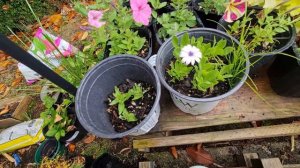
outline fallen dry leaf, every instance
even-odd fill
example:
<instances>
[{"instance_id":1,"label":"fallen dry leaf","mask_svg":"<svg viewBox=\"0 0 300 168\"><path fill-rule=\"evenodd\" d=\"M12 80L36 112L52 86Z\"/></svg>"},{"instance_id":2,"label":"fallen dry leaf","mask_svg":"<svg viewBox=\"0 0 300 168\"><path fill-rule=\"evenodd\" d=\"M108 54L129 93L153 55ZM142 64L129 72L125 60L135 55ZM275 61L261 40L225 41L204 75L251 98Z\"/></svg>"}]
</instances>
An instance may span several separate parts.
<instances>
[{"instance_id":1,"label":"fallen dry leaf","mask_svg":"<svg viewBox=\"0 0 300 168\"><path fill-rule=\"evenodd\" d=\"M68 126L66 131L68 132L72 131L76 129L76 126L72 125L70 126Z\"/></svg>"},{"instance_id":2,"label":"fallen dry leaf","mask_svg":"<svg viewBox=\"0 0 300 168\"><path fill-rule=\"evenodd\" d=\"M5 12L6 11L9 9L9 5L3 5L2 8Z\"/></svg>"},{"instance_id":3,"label":"fallen dry leaf","mask_svg":"<svg viewBox=\"0 0 300 168\"><path fill-rule=\"evenodd\" d=\"M170 151L171 153L175 159L178 159L178 154L175 146L171 147L170 146Z\"/></svg>"},{"instance_id":4,"label":"fallen dry leaf","mask_svg":"<svg viewBox=\"0 0 300 168\"><path fill-rule=\"evenodd\" d=\"M62 15L60 14L53 14L55 15L51 15L48 19L48 23L56 25L60 24L60 23L62 19Z\"/></svg>"},{"instance_id":5,"label":"fallen dry leaf","mask_svg":"<svg viewBox=\"0 0 300 168\"><path fill-rule=\"evenodd\" d=\"M1 61L0 63L0 67L5 68L6 68L10 65L14 63L9 60L4 60L6 61Z\"/></svg>"},{"instance_id":6,"label":"fallen dry leaf","mask_svg":"<svg viewBox=\"0 0 300 168\"><path fill-rule=\"evenodd\" d=\"M83 26L87 26L89 23L86 21L81 24Z\"/></svg>"},{"instance_id":7,"label":"fallen dry leaf","mask_svg":"<svg viewBox=\"0 0 300 168\"><path fill-rule=\"evenodd\" d=\"M84 139L83 142L86 144L92 143L96 138L96 136L92 134L87 135Z\"/></svg>"},{"instance_id":8,"label":"fallen dry leaf","mask_svg":"<svg viewBox=\"0 0 300 168\"><path fill-rule=\"evenodd\" d=\"M83 32L76 32L75 35L72 36L71 40L72 42L75 41L79 40L83 35Z\"/></svg>"},{"instance_id":9,"label":"fallen dry leaf","mask_svg":"<svg viewBox=\"0 0 300 168\"><path fill-rule=\"evenodd\" d=\"M82 34L81 39L81 40L85 40L88 36L88 32L86 31Z\"/></svg>"},{"instance_id":10,"label":"fallen dry leaf","mask_svg":"<svg viewBox=\"0 0 300 168\"><path fill-rule=\"evenodd\" d=\"M6 84L2 84L1 82L0 87L0 94L4 93L6 89L7 85L6 87Z\"/></svg>"},{"instance_id":11,"label":"fallen dry leaf","mask_svg":"<svg viewBox=\"0 0 300 168\"><path fill-rule=\"evenodd\" d=\"M22 77L18 77L15 79L14 80L11 85L13 87L14 87L20 84L23 79Z\"/></svg>"},{"instance_id":12,"label":"fallen dry leaf","mask_svg":"<svg viewBox=\"0 0 300 168\"><path fill-rule=\"evenodd\" d=\"M0 99L5 97L9 92L10 91L10 87L6 87L5 91L4 91L3 95L0 96Z\"/></svg>"},{"instance_id":13,"label":"fallen dry leaf","mask_svg":"<svg viewBox=\"0 0 300 168\"><path fill-rule=\"evenodd\" d=\"M54 123L61 121L63 119L60 115L56 114L55 118Z\"/></svg>"},{"instance_id":14,"label":"fallen dry leaf","mask_svg":"<svg viewBox=\"0 0 300 168\"><path fill-rule=\"evenodd\" d=\"M4 109L1 110L0 115L0 116L5 114L9 112L9 106L7 104Z\"/></svg>"},{"instance_id":15,"label":"fallen dry leaf","mask_svg":"<svg viewBox=\"0 0 300 168\"><path fill-rule=\"evenodd\" d=\"M70 11L67 16L68 17L68 21L69 20L73 19L76 15L77 13L74 11Z\"/></svg>"},{"instance_id":16,"label":"fallen dry leaf","mask_svg":"<svg viewBox=\"0 0 300 168\"><path fill-rule=\"evenodd\" d=\"M76 145L74 144L69 144L68 147L68 151L70 152L74 152L76 147Z\"/></svg>"},{"instance_id":17,"label":"fallen dry leaf","mask_svg":"<svg viewBox=\"0 0 300 168\"><path fill-rule=\"evenodd\" d=\"M8 56L9 55L7 55L3 52L0 50L0 62L7 60Z\"/></svg>"},{"instance_id":18,"label":"fallen dry leaf","mask_svg":"<svg viewBox=\"0 0 300 168\"><path fill-rule=\"evenodd\" d=\"M194 161L200 164L207 166L212 165L214 163L213 160L212 156L208 152L204 150L202 145L200 144L195 147L190 147L186 148L187 153L190 158Z\"/></svg>"}]
</instances>

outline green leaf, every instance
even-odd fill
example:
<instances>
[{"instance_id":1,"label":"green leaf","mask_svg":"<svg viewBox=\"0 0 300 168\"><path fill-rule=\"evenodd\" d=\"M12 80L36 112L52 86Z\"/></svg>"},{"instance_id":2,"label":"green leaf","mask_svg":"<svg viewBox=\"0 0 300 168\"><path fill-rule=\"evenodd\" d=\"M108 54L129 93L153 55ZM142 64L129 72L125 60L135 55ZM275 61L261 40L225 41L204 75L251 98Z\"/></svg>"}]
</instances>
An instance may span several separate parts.
<instances>
[{"instance_id":1,"label":"green leaf","mask_svg":"<svg viewBox=\"0 0 300 168\"><path fill-rule=\"evenodd\" d=\"M49 96L45 96L44 99L44 104L46 108L50 108L55 104L55 100L51 97Z\"/></svg>"},{"instance_id":2,"label":"green leaf","mask_svg":"<svg viewBox=\"0 0 300 168\"><path fill-rule=\"evenodd\" d=\"M61 132L57 132L55 135L56 140L59 141L61 137Z\"/></svg>"},{"instance_id":3,"label":"green leaf","mask_svg":"<svg viewBox=\"0 0 300 168\"><path fill-rule=\"evenodd\" d=\"M182 36L181 41L181 46L185 46L189 44L190 43L190 39L188 33L186 33Z\"/></svg>"},{"instance_id":4,"label":"green leaf","mask_svg":"<svg viewBox=\"0 0 300 168\"><path fill-rule=\"evenodd\" d=\"M53 128L52 128L48 130L46 134L46 136L51 137L55 136L55 134L59 131L57 129Z\"/></svg>"}]
</instances>

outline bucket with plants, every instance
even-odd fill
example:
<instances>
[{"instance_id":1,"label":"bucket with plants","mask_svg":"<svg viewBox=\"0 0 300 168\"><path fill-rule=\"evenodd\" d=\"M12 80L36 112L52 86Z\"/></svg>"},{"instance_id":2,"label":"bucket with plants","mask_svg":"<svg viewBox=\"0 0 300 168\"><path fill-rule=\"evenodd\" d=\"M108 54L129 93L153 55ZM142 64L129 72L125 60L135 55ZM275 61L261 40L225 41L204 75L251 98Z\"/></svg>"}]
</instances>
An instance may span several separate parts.
<instances>
[{"instance_id":1,"label":"bucket with plants","mask_svg":"<svg viewBox=\"0 0 300 168\"><path fill-rule=\"evenodd\" d=\"M218 29L225 31L229 34L238 39L243 46L250 55L251 69L251 73L256 71L264 65L269 64L273 60L275 55L284 51L291 47L295 39L296 34L294 24L295 20L290 17L288 13L277 11L273 8L259 9L260 8L246 10L242 11L239 16L244 16L237 20L233 19L229 16L234 14L234 12L228 12L228 17L221 19L219 23Z\"/></svg>"},{"instance_id":2,"label":"bucket with plants","mask_svg":"<svg viewBox=\"0 0 300 168\"><path fill-rule=\"evenodd\" d=\"M150 1L154 9L152 13L152 15L155 20L153 26L154 31L156 38L157 43L160 45L167 39L175 35L180 32L196 27L203 27L202 21L201 20L197 14L193 11L191 7L188 5L190 1L188 0L173 0L171 4L171 5L174 9L169 12L165 13L163 13L159 15L156 11L165 6L161 5L159 0L153 0L151 1Z\"/></svg>"},{"instance_id":3,"label":"bucket with plants","mask_svg":"<svg viewBox=\"0 0 300 168\"><path fill-rule=\"evenodd\" d=\"M96 2L95 4L89 5L79 3L75 3L75 9L85 16L87 16L90 27L88 27L89 31L89 37L88 37L83 50L88 53L92 55L96 55L98 57L104 58L118 54L127 54L136 55L143 58L148 59L152 54L152 36L151 31L146 27L150 25L151 17L151 9L147 1L144 4L136 0L130 0L130 8L123 5L124 1L120 0L115 1L105 0L107 1Z\"/></svg>"},{"instance_id":4,"label":"bucket with plants","mask_svg":"<svg viewBox=\"0 0 300 168\"><path fill-rule=\"evenodd\" d=\"M180 109L184 112L196 115L205 113L210 111L217 105L219 101L227 97L237 91L243 84L247 77L249 69L249 63L247 55L243 48L239 44L237 40L230 36L220 31L206 28L196 28L181 33L166 41L159 50L157 56L156 65L158 74L163 85L169 90L174 103Z\"/></svg>"},{"instance_id":5,"label":"bucket with plants","mask_svg":"<svg viewBox=\"0 0 300 168\"><path fill-rule=\"evenodd\" d=\"M127 55L120 55L106 59L94 67L84 78L78 90L76 98L76 112L79 120L86 130L100 137L107 138L118 138L130 135L136 135L145 134L157 124L160 112L159 101L161 92L160 83L154 69L149 64L149 63L139 57Z\"/></svg>"}]
</instances>

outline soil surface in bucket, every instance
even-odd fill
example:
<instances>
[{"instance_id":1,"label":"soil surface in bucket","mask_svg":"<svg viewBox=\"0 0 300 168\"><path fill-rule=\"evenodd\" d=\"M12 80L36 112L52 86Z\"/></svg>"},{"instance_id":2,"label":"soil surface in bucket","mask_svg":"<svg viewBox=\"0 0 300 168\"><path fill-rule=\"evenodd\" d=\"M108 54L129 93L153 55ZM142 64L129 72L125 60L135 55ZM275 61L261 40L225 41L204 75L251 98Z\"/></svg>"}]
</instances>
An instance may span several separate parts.
<instances>
[{"instance_id":1,"label":"soil surface in bucket","mask_svg":"<svg viewBox=\"0 0 300 168\"><path fill-rule=\"evenodd\" d=\"M209 89L205 92L193 88L192 83L193 77L195 73L194 69L184 80L178 81L176 79L175 83L172 79L173 79L167 72L170 68L170 64L165 68L166 70L166 81L173 89L182 94L191 97L202 98L206 98L215 97L224 94L230 90L230 86L228 81L221 81L216 85L215 85L213 89ZM174 62L175 62L176 59L173 57L171 61ZM219 58L222 59L222 57ZM224 58L223 61L225 61Z\"/></svg>"},{"instance_id":2,"label":"soil surface in bucket","mask_svg":"<svg viewBox=\"0 0 300 168\"><path fill-rule=\"evenodd\" d=\"M131 122L126 121L119 118L118 104L114 105L109 105L111 101L115 99L115 98L112 92L112 94L108 96L108 102L107 100L108 107L107 112L109 113L110 119L111 122L114 128L117 132L124 132L134 127L140 123L148 114L151 110L155 100L156 94L155 88L151 85L147 83L142 82L138 82L127 79L124 83L118 86L117 86L122 93L126 93L131 89L133 88L135 84L139 84L142 88L144 92L143 97L139 99L135 100L132 100L134 96L132 96L125 102L125 106L128 111L129 112L135 114L137 121Z\"/></svg>"}]
</instances>

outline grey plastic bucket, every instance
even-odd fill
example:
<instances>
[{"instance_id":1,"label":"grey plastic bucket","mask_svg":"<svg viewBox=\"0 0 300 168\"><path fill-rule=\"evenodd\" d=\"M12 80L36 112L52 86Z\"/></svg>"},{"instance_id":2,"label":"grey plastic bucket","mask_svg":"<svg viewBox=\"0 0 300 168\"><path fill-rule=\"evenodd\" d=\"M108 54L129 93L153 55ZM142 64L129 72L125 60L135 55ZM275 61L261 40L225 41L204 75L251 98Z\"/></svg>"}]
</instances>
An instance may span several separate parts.
<instances>
[{"instance_id":1,"label":"grey plastic bucket","mask_svg":"<svg viewBox=\"0 0 300 168\"><path fill-rule=\"evenodd\" d=\"M172 99L174 103L181 111L195 115L206 113L212 110L219 102L221 100L229 96L237 91L243 84L247 78L249 71L249 67L250 63L246 52L240 45L238 41L232 37L218 30L207 28L194 28L196 29L191 29L187 31L177 34L177 37L180 39L186 33L197 38L202 37L204 38L204 42L213 42L215 37L217 39L215 40L226 39L229 44L233 42L238 45L243 49L244 55L246 57L245 68L244 74L241 75L241 79L231 90L224 94L216 97L208 98L200 98L190 97L182 94L173 89L165 80L165 67L169 64L171 59L173 56L173 51L174 49L172 45L172 38L169 39L163 44L158 52L156 60L156 68L159 77L162 83L169 91L171 95Z\"/></svg>"},{"instance_id":2,"label":"grey plastic bucket","mask_svg":"<svg viewBox=\"0 0 300 168\"><path fill-rule=\"evenodd\" d=\"M158 121L160 110L159 102L161 94L161 86L157 75L153 67L143 59L136 56L122 55L109 57L92 68L87 74L82 81L76 95L76 112L78 119L83 127L89 132L99 137L106 138L120 138L129 135L139 135L144 134L151 130L155 126ZM154 86L156 90L156 98L153 106L146 118L133 128L125 132L119 133L115 131L109 119L109 115L106 111L107 107L106 101L109 94L110 94L114 91L114 87L123 83L127 79L146 82Z\"/></svg>"}]
</instances>

